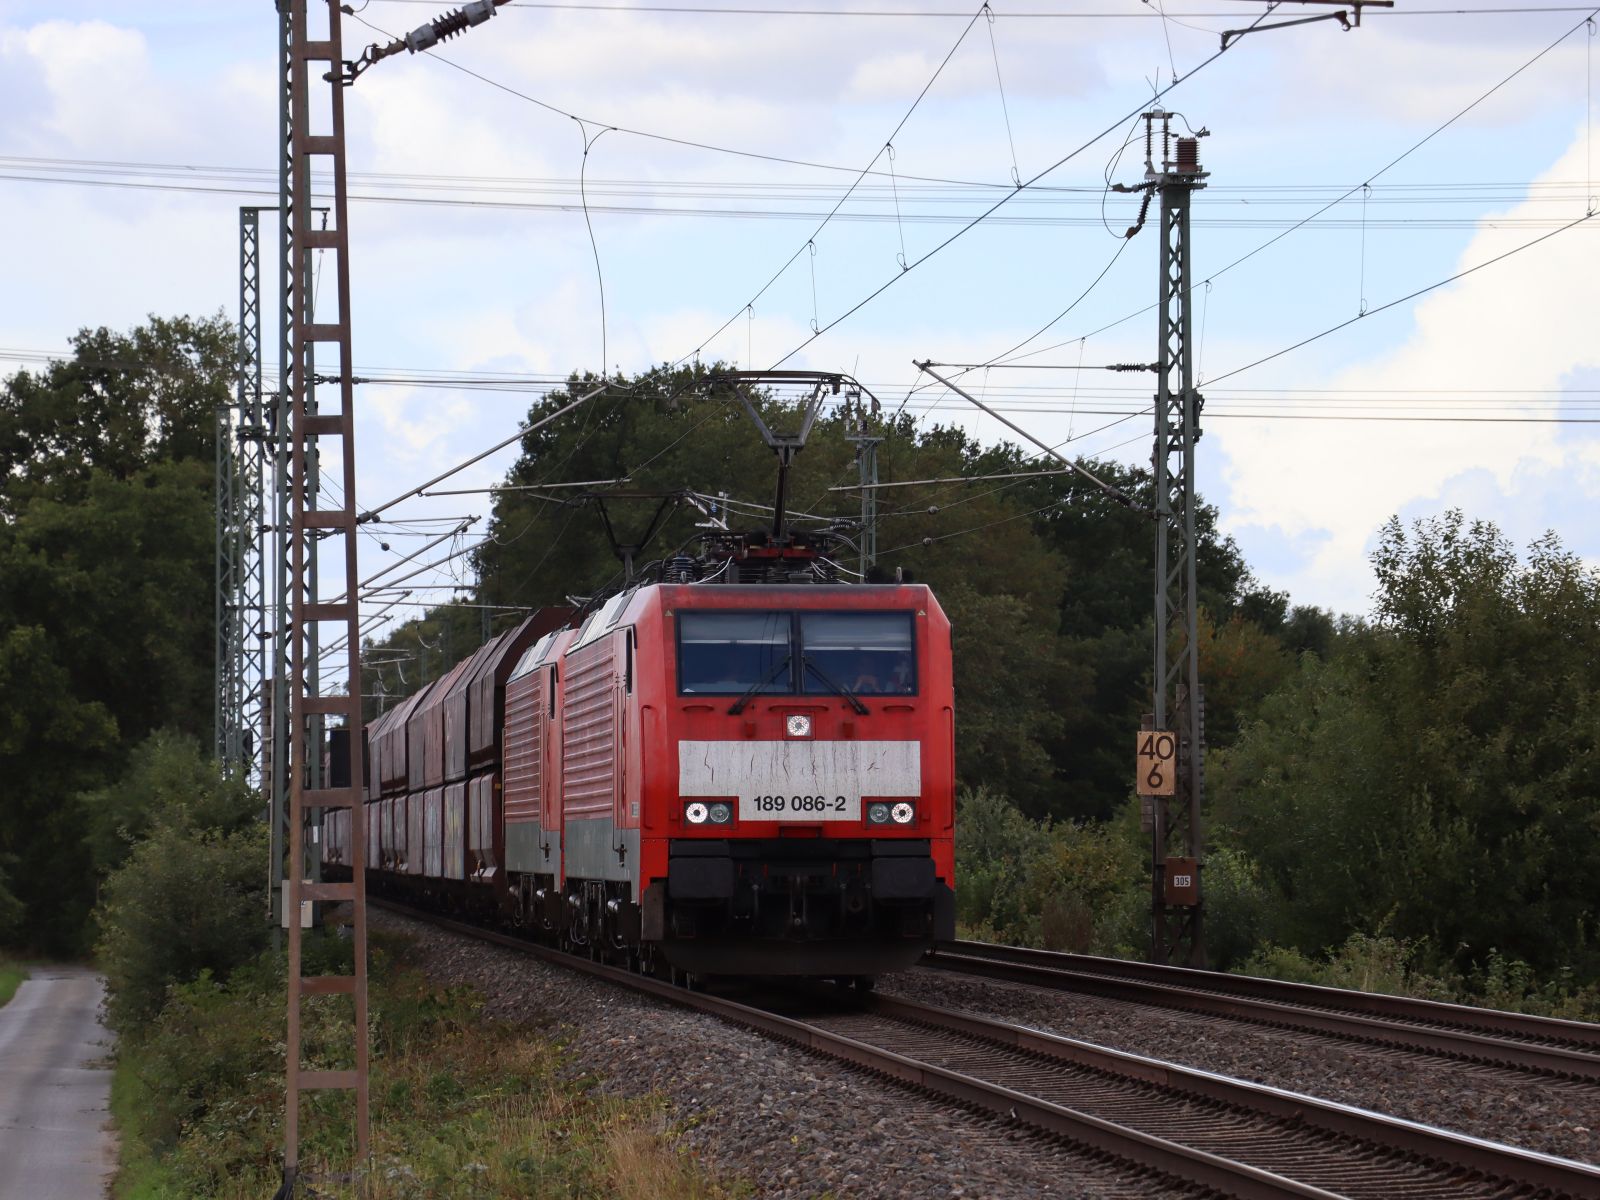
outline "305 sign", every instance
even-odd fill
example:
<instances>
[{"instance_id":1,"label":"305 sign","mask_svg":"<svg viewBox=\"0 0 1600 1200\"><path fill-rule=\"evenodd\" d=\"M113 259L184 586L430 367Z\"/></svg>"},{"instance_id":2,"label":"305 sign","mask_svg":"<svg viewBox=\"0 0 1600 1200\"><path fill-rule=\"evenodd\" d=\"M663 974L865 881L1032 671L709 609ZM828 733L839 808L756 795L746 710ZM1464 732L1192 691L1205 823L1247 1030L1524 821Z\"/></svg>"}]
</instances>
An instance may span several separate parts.
<instances>
[{"instance_id":1,"label":"305 sign","mask_svg":"<svg viewBox=\"0 0 1600 1200\"><path fill-rule=\"evenodd\" d=\"M1136 751L1136 793L1142 796L1171 796L1175 795L1176 759L1176 735L1170 732L1146 730L1137 734Z\"/></svg>"}]
</instances>

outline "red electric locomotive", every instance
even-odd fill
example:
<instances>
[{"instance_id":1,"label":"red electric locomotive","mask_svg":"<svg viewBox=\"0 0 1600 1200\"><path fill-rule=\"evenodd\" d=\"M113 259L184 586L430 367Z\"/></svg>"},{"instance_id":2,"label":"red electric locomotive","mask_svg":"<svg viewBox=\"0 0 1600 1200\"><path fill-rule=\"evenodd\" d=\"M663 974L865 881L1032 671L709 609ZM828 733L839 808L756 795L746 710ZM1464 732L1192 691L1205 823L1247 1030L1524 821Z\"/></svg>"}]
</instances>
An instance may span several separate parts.
<instances>
[{"instance_id":1,"label":"red electric locomotive","mask_svg":"<svg viewBox=\"0 0 1600 1200\"><path fill-rule=\"evenodd\" d=\"M581 947L630 948L694 974L868 975L910 963L937 938L953 937L953 712L949 624L928 589L917 585L748 586L678 583L647 586L613 597L576 628L544 637L524 655L508 683L504 812L505 862L517 914Z\"/></svg>"},{"instance_id":2,"label":"red electric locomotive","mask_svg":"<svg viewBox=\"0 0 1600 1200\"><path fill-rule=\"evenodd\" d=\"M774 533L712 535L705 558L670 558L650 582L613 595L577 620L549 609L535 615L369 726L367 799L369 887L503 920L590 954L629 958L643 969L699 976L794 975L859 979L908 965L936 941L953 938L954 724L950 624L928 587L914 584L843 584L815 541L782 530L782 471ZM349 854L348 812L328 812L324 857L336 873Z\"/></svg>"}]
</instances>

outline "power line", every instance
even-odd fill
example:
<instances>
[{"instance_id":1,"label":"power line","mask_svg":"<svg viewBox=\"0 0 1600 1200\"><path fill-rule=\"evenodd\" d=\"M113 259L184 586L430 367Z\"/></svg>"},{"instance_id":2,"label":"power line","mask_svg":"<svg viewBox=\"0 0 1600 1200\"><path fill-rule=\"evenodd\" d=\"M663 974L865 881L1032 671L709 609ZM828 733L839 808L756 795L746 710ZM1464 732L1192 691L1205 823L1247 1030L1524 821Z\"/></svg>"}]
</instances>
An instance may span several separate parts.
<instances>
[{"instance_id":1,"label":"power line","mask_svg":"<svg viewBox=\"0 0 1600 1200\"><path fill-rule=\"evenodd\" d=\"M590 213L617 216L758 221L814 221L829 217L824 211L810 209L604 204L590 203ZM258 188L17 174L0 168L0 182L10 182L260 199L274 195L265 184ZM542 202L350 193L347 200L360 203L556 214L582 213L582 203ZM1474 228L1483 221L1478 215L1455 216L1342 218L1320 223L1318 228L1332 231L1359 228L1422 231ZM900 215L884 212L840 210L830 220L855 224L961 225L971 220L959 213L903 211ZM1195 227L1226 229L1279 228L1291 233L1315 217L1302 218L1257 216L1197 216L1191 220ZM986 218L991 225L1007 227L1092 227L1100 224L1098 217L1067 214L1018 213ZM1549 227L1557 223L1556 217L1496 218L1496 225L1534 228ZM1035 203L1069 203L1049 196ZM331 199L328 194L313 192L312 199ZM1549 197L1547 202L1560 203L1559 198Z\"/></svg>"},{"instance_id":2,"label":"power line","mask_svg":"<svg viewBox=\"0 0 1600 1200\"><path fill-rule=\"evenodd\" d=\"M275 182L276 168L147 161L0 155L0 169L82 172L183 181ZM636 197L665 193L699 199L715 199L769 193L827 202L836 194L816 183L775 180L632 178L595 179L587 184L593 194ZM1582 195L1586 181L1429 180L1420 182L1386 184L1373 189L1372 203L1414 204L1441 196L1456 201L1500 202L1542 192L1563 193L1549 198L1563 200ZM400 188L522 194L579 195L579 178L563 176L519 176L416 172L351 172L349 180ZM964 202L974 191L1013 192L1014 181L955 181L915 184L912 176L893 176L890 183L860 183L855 191L888 205L896 196L915 196L950 203ZM1325 191L1348 194L1348 182L1248 183L1215 184L1206 188L1207 203L1228 196L1253 205L1313 202ZM1097 205L1105 189L1104 183L1037 184L1020 203L1066 202ZM318 182L332 179L328 173L310 173Z\"/></svg>"},{"instance_id":3,"label":"power line","mask_svg":"<svg viewBox=\"0 0 1600 1200\"><path fill-rule=\"evenodd\" d=\"M1506 398L1524 397L1529 399L1508 404L1513 409L1570 403L1570 398L1600 396L1600 388L1537 386L1515 387L1312 387L1286 386L1206 388L1208 410L1234 403L1287 408L1381 404L1386 409L1401 399L1412 405L1508 405ZM533 373L489 372L417 367L356 367L356 378L367 387L387 386L497 392L514 395L542 394L571 383L570 377ZM1136 386L1069 387L1065 385L1016 383L988 389L987 396L1001 398L1003 411L1065 413L1070 410L1054 402L1075 395L1087 401L1114 401L1146 395L1146 389ZM60 362L103 368L145 369L149 363L73 359L71 350L0 348L0 360L38 365ZM389 528L458 521L459 517L418 517L373 521L369 526ZM990 370L1077 371L1080 364L1016 364L988 364ZM911 386L904 382L864 381L871 391L888 394ZM907 408L932 411L938 405L916 401ZM558 488L566 484L526 484L530 488ZM698 424L680 435L679 441L699 429ZM717 415L710 411L701 424ZM493 490L517 490L509 488L498 485ZM656 456L672 449L673 442Z\"/></svg>"},{"instance_id":4,"label":"power line","mask_svg":"<svg viewBox=\"0 0 1600 1200\"><path fill-rule=\"evenodd\" d=\"M791 207L795 201L831 205L832 220L856 223L958 224L970 218L962 211L1015 191L1015 184L959 183L903 187L859 182L844 199L809 183L719 181L611 180L588 185L581 179L371 173L360 177L381 188L449 194L404 195L390 191L352 194L349 199L361 202L563 214L582 211L586 194L623 199L650 199L666 203L589 203L590 212L614 215L698 219L814 221L831 217L829 210ZM0 156L0 181L260 198L272 194L276 176L257 168ZM1219 189L1205 203L1211 215L1196 217L1194 223L1213 228L1299 228L1370 184L1376 177L1354 185L1240 185ZM1390 206L1402 211L1424 204L1487 207L1512 203L1564 206L1587 197L1583 181L1531 184L1474 183L1394 185L1372 189L1368 207ZM1023 227L1076 227L1097 224L1095 217L1062 210L1097 205L1104 188L1069 184L1040 186L1011 202L1024 211L991 218L994 224ZM1318 228L1332 230L1362 227L1419 230L1468 228L1480 223L1479 215L1373 216L1324 220ZM1259 210L1317 203L1331 187L1338 193L1306 218L1259 216ZM1557 217L1500 218L1499 224L1549 228ZM576 203L503 198L528 195L572 196ZM738 208L674 202L689 200L744 202ZM929 205L924 211L899 205L902 196Z\"/></svg>"}]
</instances>

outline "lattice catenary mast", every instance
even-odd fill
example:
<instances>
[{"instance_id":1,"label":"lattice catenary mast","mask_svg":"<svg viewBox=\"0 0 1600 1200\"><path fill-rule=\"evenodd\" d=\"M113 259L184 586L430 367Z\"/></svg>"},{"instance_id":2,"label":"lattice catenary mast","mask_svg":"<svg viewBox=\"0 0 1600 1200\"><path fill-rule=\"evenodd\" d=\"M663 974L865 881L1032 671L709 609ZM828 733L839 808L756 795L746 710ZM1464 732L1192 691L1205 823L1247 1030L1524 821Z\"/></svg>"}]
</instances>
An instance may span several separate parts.
<instances>
[{"instance_id":1,"label":"lattice catenary mast","mask_svg":"<svg viewBox=\"0 0 1600 1200\"><path fill-rule=\"evenodd\" d=\"M1152 960L1205 967L1204 912L1201 889L1204 710L1198 659L1196 447L1201 435L1199 420L1203 402L1193 382L1190 264L1190 201L1208 174L1199 167L1198 136L1172 138L1171 115L1158 109L1146 114L1147 183L1158 194L1161 241L1159 325L1153 466L1155 517L1153 712L1140 736L1140 782L1152 838ZM1162 149L1159 170L1152 156L1157 135Z\"/></svg>"},{"instance_id":2,"label":"lattice catenary mast","mask_svg":"<svg viewBox=\"0 0 1600 1200\"><path fill-rule=\"evenodd\" d=\"M214 713L214 755L227 775L249 779L256 773L263 708L262 684L266 674L266 638L264 512L267 443L263 406L261 340L259 207L242 207L239 211L240 290L235 395L233 405L218 407L216 433L216 695Z\"/></svg>"}]
</instances>

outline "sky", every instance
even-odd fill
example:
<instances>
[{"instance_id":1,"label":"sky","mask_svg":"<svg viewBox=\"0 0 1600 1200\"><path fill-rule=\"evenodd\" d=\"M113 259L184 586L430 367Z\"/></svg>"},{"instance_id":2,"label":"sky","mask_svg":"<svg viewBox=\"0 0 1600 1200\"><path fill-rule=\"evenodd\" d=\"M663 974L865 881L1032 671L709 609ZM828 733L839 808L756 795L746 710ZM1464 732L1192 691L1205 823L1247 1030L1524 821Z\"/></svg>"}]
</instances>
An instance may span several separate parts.
<instances>
[{"instance_id":1,"label":"sky","mask_svg":"<svg viewBox=\"0 0 1600 1200\"><path fill-rule=\"evenodd\" d=\"M1137 465L1151 460L1150 377L1069 369L1154 358L1159 243L1155 221L1129 240L1138 198L1105 189L1145 175L1136 114L1156 102L1198 130L1207 186L1193 203L1195 358L1205 399L1198 483L1259 580L1302 604L1365 614L1375 585L1368 557L1385 520L1426 518L1452 507L1495 522L1520 546L1547 530L1599 565L1600 215L1592 140L1595 36L1586 6L1401 0L1346 33L1332 20L1249 33L1218 54L1222 31L1316 15L1323 9L1228 0L997 0L986 10L945 0L699 0L536 4L517 1L433 53L383 60L347 91L354 364L363 376L499 375L514 381L502 391L367 383L357 395L358 507L375 505L509 436L550 381L602 365L628 372L685 359L851 372L884 402L995 440L1006 431L918 373L912 360L989 364L1031 336L1013 361L967 372L962 384L1051 445ZM151 315L238 313L238 207L276 204L276 19L271 2L0 1L0 373L61 353L79 327L131 328ZM487 526L488 495L410 500L360 543L364 576L398 560L459 517ZM383 40L438 15L433 2L367 0L345 24L347 46ZM486 489L513 460L508 449L439 486ZM408 605L442 597L465 578L460 567L419 577ZM264 225L270 314L274 233Z\"/></svg>"}]
</instances>

